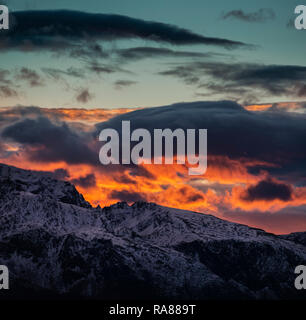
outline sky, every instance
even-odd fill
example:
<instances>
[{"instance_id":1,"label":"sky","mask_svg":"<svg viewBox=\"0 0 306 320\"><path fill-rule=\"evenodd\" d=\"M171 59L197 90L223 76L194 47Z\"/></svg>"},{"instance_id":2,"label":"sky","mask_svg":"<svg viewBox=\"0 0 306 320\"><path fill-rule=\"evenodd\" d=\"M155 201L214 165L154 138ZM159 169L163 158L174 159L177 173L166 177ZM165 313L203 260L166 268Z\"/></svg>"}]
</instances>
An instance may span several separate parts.
<instances>
[{"instance_id":1,"label":"sky","mask_svg":"<svg viewBox=\"0 0 306 320\"><path fill-rule=\"evenodd\" d=\"M304 66L304 54L306 47L305 32L293 29L294 8L300 2L283 0L257 1L232 1L218 0L214 1L190 0L186 6L186 1L140 1L136 0L126 1L113 0L109 1L90 0L85 2L64 0L59 1L12 0L6 1L10 11L37 10L76 10L88 13L115 14L147 21L159 22L185 29L202 36L221 38L245 43L249 46L227 48L199 43L172 43L165 41L152 41L150 37L134 37L103 39L95 36L95 43L105 51L105 55L98 57L71 56L67 49L66 54L41 50L22 50L15 47L8 50L1 49L0 55L2 68L12 73L10 76L16 87L9 95L2 92L1 106L28 105L47 107L79 107L94 108L143 107L164 105L180 101L211 100L226 98L234 99L246 104L288 101L300 101L304 98L293 94L289 96L275 92L257 92L254 96L237 94L234 87L228 92L221 88L209 89L201 83L215 81L204 70L200 76L201 80L197 82L174 75L163 75L177 64L189 65L193 62L252 63L264 65ZM161 53L143 54L141 58L122 59L118 54L118 49L141 48L145 47L171 50L172 54ZM38 80L34 85L16 78L16 74L23 66L36 73ZM75 70L75 75L62 74L60 81L51 76L46 69ZM118 69L98 73L88 69L89 62ZM203 57L188 55L174 57L177 51L203 54ZM87 46L86 42L74 39L81 46ZM87 89L89 94L84 94L78 99L81 93ZM244 16L233 12L240 11Z\"/></svg>"},{"instance_id":2,"label":"sky","mask_svg":"<svg viewBox=\"0 0 306 320\"><path fill-rule=\"evenodd\" d=\"M305 63L306 31L294 29L294 8L300 2L283 0L255 1L235 0L145 1L132 0L120 1L80 0L68 1L2 0L10 9L10 30L0 30L0 162L27 169L43 171L50 176L72 182L93 206L105 206L121 201L147 201L178 208L206 213L276 233L286 233L306 230L306 67ZM208 171L199 177L188 176L188 166L180 165L121 165L101 166L98 155L101 144L97 138L101 129L109 127L119 129L122 120L130 120L133 127L145 128L151 132L155 128L208 128Z\"/></svg>"}]
</instances>

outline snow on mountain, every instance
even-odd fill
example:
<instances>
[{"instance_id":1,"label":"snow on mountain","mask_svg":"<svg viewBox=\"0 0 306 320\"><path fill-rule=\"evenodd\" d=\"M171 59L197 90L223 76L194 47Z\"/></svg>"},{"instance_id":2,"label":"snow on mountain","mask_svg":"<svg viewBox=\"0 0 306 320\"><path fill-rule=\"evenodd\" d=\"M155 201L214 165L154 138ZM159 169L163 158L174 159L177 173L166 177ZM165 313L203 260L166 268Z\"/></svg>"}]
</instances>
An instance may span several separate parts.
<instances>
[{"instance_id":1,"label":"snow on mountain","mask_svg":"<svg viewBox=\"0 0 306 320\"><path fill-rule=\"evenodd\" d=\"M305 294L294 288L295 266L306 263L306 251L305 242L286 237L273 235L258 229L225 221L209 215L164 207L151 203L138 202L130 206L126 203L119 203L102 209L91 207L70 183L53 179L41 173L23 170L0 164L0 263L8 266L11 272L12 282L10 293L12 298L27 296L32 297L45 295L54 297L125 298L225 299L229 298L260 299L305 298Z\"/></svg>"},{"instance_id":2,"label":"snow on mountain","mask_svg":"<svg viewBox=\"0 0 306 320\"><path fill-rule=\"evenodd\" d=\"M297 232L286 235L280 236L284 239L286 239L294 242L306 246L306 232Z\"/></svg>"}]
</instances>

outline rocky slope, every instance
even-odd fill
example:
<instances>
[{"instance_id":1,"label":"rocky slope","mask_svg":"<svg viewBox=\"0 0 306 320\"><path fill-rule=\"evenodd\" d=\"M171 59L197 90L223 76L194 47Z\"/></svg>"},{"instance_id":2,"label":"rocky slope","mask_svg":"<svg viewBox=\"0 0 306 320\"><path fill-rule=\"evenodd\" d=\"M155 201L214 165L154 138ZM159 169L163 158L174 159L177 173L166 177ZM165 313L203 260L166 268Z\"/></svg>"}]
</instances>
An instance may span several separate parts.
<instances>
[{"instance_id":1,"label":"rocky slope","mask_svg":"<svg viewBox=\"0 0 306 320\"><path fill-rule=\"evenodd\" d=\"M101 209L91 207L70 183L55 180L43 174L0 165L0 264L8 265L10 272L10 291L0 290L0 298L64 298L76 297L110 299L142 299L159 298L182 299L272 299L305 298L306 294L294 288L295 266L306 263L305 234L282 236L272 235L261 230L221 220L213 216L164 207L149 203L136 203L131 206L125 203L121 203Z\"/></svg>"}]
</instances>

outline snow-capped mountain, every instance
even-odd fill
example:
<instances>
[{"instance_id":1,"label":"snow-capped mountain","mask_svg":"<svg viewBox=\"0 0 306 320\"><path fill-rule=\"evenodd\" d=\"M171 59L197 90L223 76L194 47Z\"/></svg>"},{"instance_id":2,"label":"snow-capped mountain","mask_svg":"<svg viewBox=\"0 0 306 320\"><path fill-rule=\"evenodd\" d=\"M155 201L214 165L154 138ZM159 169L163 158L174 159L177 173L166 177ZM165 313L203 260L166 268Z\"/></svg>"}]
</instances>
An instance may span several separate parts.
<instances>
[{"instance_id":1,"label":"snow-capped mountain","mask_svg":"<svg viewBox=\"0 0 306 320\"><path fill-rule=\"evenodd\" d=\"M11 286L9 292L0 292L0 297L20 298L25 297L77 297L110 299L157 298L190 299L266 299L305 298L306 294L294 288L295 266L306 263L305 234L278 236L254 228L225 221L209 215L164 207L150 203L138 202L130 206L126 203L119 203L102 209L91 207L70 183L56 180L42 173L23 170L0 164L0 264L7 265L10 271Z\"/></svg>"}]
</instances>

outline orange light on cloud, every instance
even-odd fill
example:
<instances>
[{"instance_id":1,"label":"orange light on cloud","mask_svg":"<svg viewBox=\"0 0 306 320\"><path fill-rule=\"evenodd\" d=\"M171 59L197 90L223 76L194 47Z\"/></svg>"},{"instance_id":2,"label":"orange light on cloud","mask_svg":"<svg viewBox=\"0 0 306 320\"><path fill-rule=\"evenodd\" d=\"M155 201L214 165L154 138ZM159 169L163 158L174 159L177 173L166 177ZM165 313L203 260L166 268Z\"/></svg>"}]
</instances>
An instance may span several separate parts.
<instances>
[{"instance_id":1,"label":"orange light on cloud","mask_svg":"<svg viewBox=\"0 0 306 320\"><path fill-rule=\"evenodd\" d=\"M265 111L272 107L272 104L262 104L258 105L248 105L244 107L246 110L251 111Z\"/></svg>"},{"instance_id":2,"label":"orange light on cloud","mask_svg":"<svg viewBox=\"0 0 306 320\"><path fill-rule=\"evenodd\" d=\"M232 189L231 193L231 197L228 198L228 201L233 209L238 208L247 211L275 212L276 212L287 207L293 206L297 206L306 205L306 187L294 188L292 195L292 199L285 201L278 199L269 200L265 200L245 201L242 196L244 195L246 187L237 186Z\"/></svg>"},{"instance_id":3,"label":"orange light on cloud","mask_svg":"<svg viewBox=\"0 0 306 320\"><path fill-rule=\"evenodd\" d=\"M257 200L252 202L243 200L242 195L249 186L254 185L268 176L264 169L255 175L249 172L248 168L258 166L270 168L276 164L246 158L232 159L226 156L209 156L207 172L201 176L188 176L188 165L140 165L138 169L143 171L127 166L108 167L82 164L76 165L70 165L64 162L34 162L28 157L27 150L14 143L6 143L0 146L9 154L0 158L0 162L25 169L41 171L53 171L59 169L65 169L69 174L66 180L73 181L94 174L97 184L85 188L80 185L76 185L77 190L94 206L100 205L102 207L113 204L121 200L120 194L131 195L131 201L138 195L146 201L166 206L212 214L222 218L221 208L231 210L239 209L247 211L275 212L284 208L292 206L306 205L306 187L294 188L292 199L286 202L278 199L270 201ZM103 109L42 109L43 115L53 120L60 120L70 122L74 126L84 126L90 130L96 122L106 121L115 116L129 112L136 109L115 109L111 110ZM272 104L254 105L244 107L250 111L263 111L271 108ZM8 117L15 117L14 111L7 110Z\"/></svg>"},{"instance_id":4,"label":"orange light on cloud","mask_svg":"<svg viewBox=\"0 0 306 320\"><path fill-rule=\"evenodd\" d=\"M57 109L46 109L48 114L51 116L57 115L62 121L79 121L89 123L87 124L106 121L116 116L136 110L136 108L131 108L109 109L68 109L61 108Z\"/></svg>"}]
</instances>

